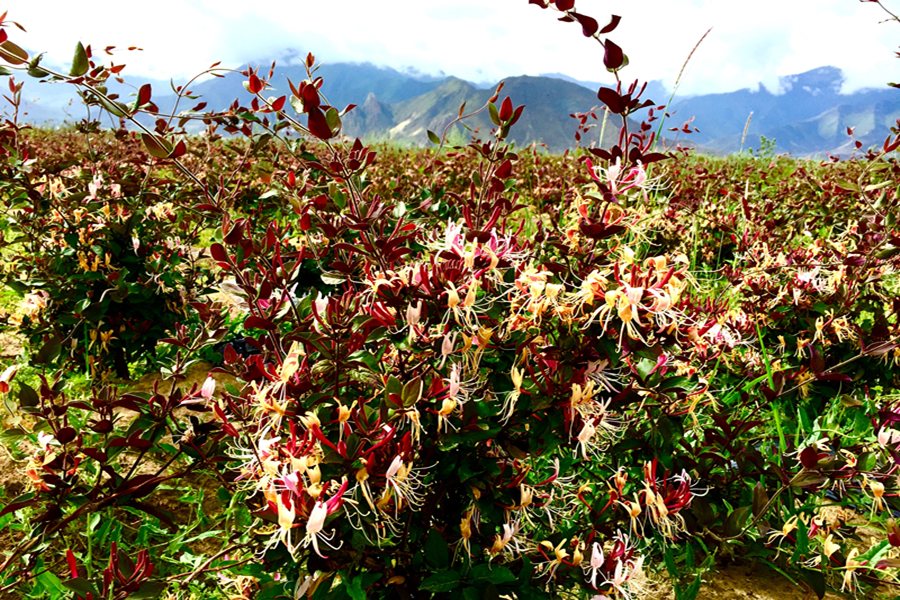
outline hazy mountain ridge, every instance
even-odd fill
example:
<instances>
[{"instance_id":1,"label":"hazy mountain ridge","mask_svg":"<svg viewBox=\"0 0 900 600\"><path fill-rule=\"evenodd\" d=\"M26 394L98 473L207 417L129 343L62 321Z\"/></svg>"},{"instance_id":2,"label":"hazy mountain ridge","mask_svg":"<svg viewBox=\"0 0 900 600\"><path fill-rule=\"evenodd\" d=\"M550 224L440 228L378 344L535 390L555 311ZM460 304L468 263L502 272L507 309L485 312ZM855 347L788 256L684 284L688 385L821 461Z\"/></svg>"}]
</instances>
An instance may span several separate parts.
<instances>
[{"instance_id":1,"label":"hazy mountain ridge","mask_svg":"<svg viewBox=\"0 0 900 600\"><path fill-rule=\"evenodd\" d=\"M680 139L720 153L738 152L748 116L753 112L743 149L758 147L761 135L777 141L777 151L801 156L831 153L842 155L851 152L846 127L855 127L855 137L866 146L880 144L900 116L900 91L888 87L840 95L843 75L836 67L823 67L781 79L781 93L774 93L764 88L675 98L666 127L680 126L692 116L699 132ZM322 66L316 73L324 78L322 91L328 102L341 110L351 103L358 106L344 117L345 134L426 145L428 129L440 134L448 123L457 117L460 105L466 101L466 113L479 109L493 93L493 88L485 88L454 77L436 77L368 64L335 63ZM520 120L511 130L510 138L521 146L536 141L546 143L549 149L558 153L574 146L576 123L568 114L587 111L600 104L596 96L597 83L582 81L556 73L542 76L507 77L502 96L510 95L515 105L527 105ZM62 84L44 84L28 79L24 95L26 99L41 98L37 103L27 102L23 121L60 123L83 118L83 109L76 103L69 105L75 90ZM236 99L248 104L251 96L243 90L243 76L231 72L222 78L213 78L190 86L211 108L225 109ZM302 65L276 66L267 95L288 94L287 77L296 83L307 77ZM170 82L152 81L155 99L163 111L168 109L173 94ZM670 93L659 81L651 81L644 96L661 105L666 102ZM466 121L468 127L486 134L493 126L486 111ZM604 145L614 141L619 124L612 118L606 129ZM127 101L132 88L110 85ZM599 121L588 138L599 138ZM137 86L145 81L125 76ZM188 101L178 108L190 108L196 102ZM456 125L457 133L469 134Z\"/></svg>"}]
</instances>

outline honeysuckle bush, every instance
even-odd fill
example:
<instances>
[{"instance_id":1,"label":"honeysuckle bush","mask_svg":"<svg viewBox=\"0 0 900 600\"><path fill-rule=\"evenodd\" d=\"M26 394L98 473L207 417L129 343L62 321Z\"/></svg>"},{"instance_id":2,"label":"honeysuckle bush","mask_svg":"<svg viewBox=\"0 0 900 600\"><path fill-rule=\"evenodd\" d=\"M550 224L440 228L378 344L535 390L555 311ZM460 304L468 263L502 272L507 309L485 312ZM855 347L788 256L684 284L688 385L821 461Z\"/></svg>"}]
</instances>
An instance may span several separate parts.
<instances>
[{"instance_id":1,"label":"honeysuckle bush","mask_svg":"<svg viewBox=\"0 0 900 600\"><path fill-rule=\"evenodd\" d=\"M9 320L35 349L34 359L41 363L77 364L91 377L130 377L129 363L143 362L148 366L157 366L156 343L188 316L184 307L207 289L212 280L194 248L210 220L184 206L196 191L166 175L138 139L121 129L115 136L95 131L100 122L87 119L79 125L85 139L57 145L55 153L41 146L42 138L28 135L26 128L10 121L5 131L11 137L0 152L5 160L1 187L3 217L0 228L4 244L4 278L7 285L23 295L21 306L12 312ZM8 78L13 108L19 108L23 83ZM98 86L111 74L107 71L83 76ZM84 68L98 69L90 58Z\"/></svg>"},{"instance_id":2,"label":"honeysuckle bush","mask_svg":"<svg viewBox=\"0 0 900 600\"><path fill-rule=\"evenodd\" d=\"M67 264L28 319L62 331L68 309L52 316L70 289L115 293L110 278L135 247L111 245L117 223L132 213L138 247L155 248L149 269L173 289L198 280L180 267L197 259L182 248L215 225L203 272L218 277L231 317L217 300L181 293L162 329L137 333L171 347L171 378L144 395L98 385L87 398L69 398L65 375L50 368L54 347L37 355L40 385L18 384L18 421L3 437L20 443L29 489L0 511L24 535L1 564L4 589L78 598L199 597L279 598L540 597L633 598L648 592L662 562L679 598L692 598L715 560L742 556L766 560L822 596L827 586L857 593L896 576L900 531L889 517L898 507L893 475L900 437L897 385L897 262L893 138L864 162L806 167L844 201L827 235L799 236L787 225L808 203L781 204L809 182L788 170L774 183L761 165L744 166L743 193L728 194L705 221L684 223L684 207L699 201L693 190L732 187L735 177L691 169L703 182L697 186L654 147L651 124L630 132L627 116L648 105L638 84L601 89L597 98L623 126L617 146L556 158L505 143L522 110L498 91L484 108L496 126L490 137L447 149L444 135L433 134L437 149L398 156L339 136L342 111L327 105L310 55L307 81L290 82L291 97L267 98L268 75L244 70L246 93L226 113L202 112L201 105L148 128L140 114L161 115L143 86L128 106L100 89L108 73L80 46L70 75L50 73L4 38L0 57L37 75L83 87L86 100L139 129L105 138L133 158L125 168L99 158L54 169L34 160L15 118L3 128L13 199L56 200L59 220L14 207L11 214L49 243L34 246L33 264ZM216 551L198 557L166 538L180 525L159 502L165 485L187 485L197 472L216 478L223 513L196 518L223 541ZM222 366L239 384L179 384L189 363L226 333L231 319L241 318L246 352L225 345ZM613 31L574 10L572 1L552 4L591 37ZM886 535L871 547L854 539L846 510ZM604 39L604 64L617 75L627 60L615 44ZM205 140L178 137L191 119L208 124ZM102 358L118 335L91 343L89 330L84 345ZM62 364L81 369L84 357L66 347ZM35 289L45 272L27 271L16 279ZM711 238L729 246L725 254L697 250ZM218 128L249 139L212 142ZM13 368L0 375L0 391L10 392Z\"/></svg>"}]
</instances>

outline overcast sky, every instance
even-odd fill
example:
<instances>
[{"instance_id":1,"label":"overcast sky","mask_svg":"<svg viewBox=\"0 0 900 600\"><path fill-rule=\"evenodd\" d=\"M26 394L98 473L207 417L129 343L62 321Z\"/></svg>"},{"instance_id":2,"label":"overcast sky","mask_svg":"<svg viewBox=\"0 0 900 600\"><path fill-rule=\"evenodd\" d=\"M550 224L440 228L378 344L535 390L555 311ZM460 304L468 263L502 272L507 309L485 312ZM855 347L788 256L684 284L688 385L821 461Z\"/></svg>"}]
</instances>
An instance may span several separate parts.
<instances>
[{"instance_id":1,"label":"overcast sky","mask_svg":"<svg viewBox=\"0 0 900 600\"><path fill-rule=\"evenodd\" d=\"M112 59L129 65L124 73L168 79L193 75L218 60L231 67L286 60L289 50L313 53L324 62L361 61L437 74L441 72L477 82L494 82L505 76L559 72L587 81L610 81L602 65L602 48L595 41L584 38L577 24L556 22L558 13L527 4L527 0L330 0L313 2L309 0L156 0L150 3L95 0L89 3L66 0L36 0L13 3L8 18L20 22L29 32L9 31L12 40L33 51L47 51L54 61L68 61L78 40L95 48L141 46L142 52L119 52ZM888 16L877 4L852 0L577 0L575 8L605 24L611 12L623 16L620 27L609 36L628 54L631 64L621 72L623 80L661 79L670 88L694 45L708 28L714 28L691 59L678 94L721 92L762 84L775 92L779 77L829 64L845 70L845 92L900 80L900 59L894 57L900 43L900 22L880 23ZM886 7L900 14L900 0L882 0Z\"/></svg>"}]
</instances>

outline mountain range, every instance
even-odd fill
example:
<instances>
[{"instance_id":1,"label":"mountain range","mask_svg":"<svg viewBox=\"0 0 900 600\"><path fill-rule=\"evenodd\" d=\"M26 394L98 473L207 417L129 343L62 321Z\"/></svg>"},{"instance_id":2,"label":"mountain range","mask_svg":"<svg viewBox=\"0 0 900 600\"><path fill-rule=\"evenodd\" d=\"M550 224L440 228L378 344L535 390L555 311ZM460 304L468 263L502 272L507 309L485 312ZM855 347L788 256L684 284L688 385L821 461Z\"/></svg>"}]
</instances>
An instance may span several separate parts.
<instances>
[{"instance_id":1,"label":"mountain range","mask_svg":"<svg viewBox=\"0 0 900 600\"><path fill-rule=\"evenodd\" d=\"M678 140L712 153L725 154L758 146L761 136L776 140L776 151L799 156L849 155L853 147L846 128L854 128L854 137L866 146L880 145L900 116L900 90L888 87L841 94L843 75L838 68L826 66L781 79L779 93L764 88L674 98L665 127L679 127L694 116L691 126L699 130L687 136L679 134ZM321 90L328 103L340 109L350 104L358 105L342 119L346 135L421 145L428 144L428 130L439 133L456 117L463 102L467 113L482 107L495 89L450 76L440 78L367 64L336 63L323 65L316 73L325 79ZM536 142L545 144L550 151L559 152L575 146L576 121L569 114L603 108L596 95L600 83L580 81L559 73L506 78L501 97L510 96L515 106L523 104L527 107L509 135L519 146ZM62 84L45 84L30 79L25 86L24 120L35 123L60 123L84 118L82 106L73 101L74 89ZM236 99L249 104L250 96L243 88L244 77L230 72L225 77L208 79L190 87L212 108L225 109ZM270 83L276 88L264 93L273 96L289 93L286 78L298 83L306 77L303 66L277 66ZM170 82L152 81L155 102L166 111L175 95ZM643 95L659 105L666 104L671 93L658 81L651 81ZM465 121L467 126L486 135L492 127L487 110ZM601 146L614 142L619 125L610 118ZM585 146L599 139L600 121L580 143ZM111 83L110 89L127 99L134 89ZM470 134L456 125L455 141L465 141Z\"/></svg>"}]
</instances>

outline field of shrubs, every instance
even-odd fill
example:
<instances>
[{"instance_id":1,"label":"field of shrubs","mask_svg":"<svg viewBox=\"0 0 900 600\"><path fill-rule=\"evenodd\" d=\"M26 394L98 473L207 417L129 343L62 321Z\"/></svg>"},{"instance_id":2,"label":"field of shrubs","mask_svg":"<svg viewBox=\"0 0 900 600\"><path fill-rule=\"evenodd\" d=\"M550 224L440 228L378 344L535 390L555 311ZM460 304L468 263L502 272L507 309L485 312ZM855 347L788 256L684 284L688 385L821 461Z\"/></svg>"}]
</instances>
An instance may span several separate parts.
<instances>
[{"instance_id":1,"label":"field of shrubs","mask_svg":"<svg viewBox=\"0 0 900 600\"><path fill-rule=\"evenodd\" d=\"M155 106L150 86L137 87L132 98L114 97L104 84L121 74L79 43L69 73L52 72L10 40L17 30L3 15L0 32L8 117L0 127L0 229L5 349L0 382L3 404L0 516L0 597L39 599L295 599L695 598L718 570L733 564L757 565L811 598L834 594L890 598L899 595L900 327L899 132L848 160L799 160L765 151L720 159L694 154L656 138L665 109L643 97L641 84L601 89L597 104L621 130L618 145L553 155L504 141L524 110L498 88L491 103L459 112L489 111L494 130L466 132L472 143L450 147L439 130L426 150L369 144L340 136L344 109L328 106L310 54L307 81L291 82L291 96L268 97L266 69L249 69L229 111L210 111L184 87L176 111ZM77 87L90 117L61 129L30 127L17 118L24 82L37 78ZM627 60L596 21L560 0L550 6L604 44L604 64L617 76ZM642 124L626 118L653 106ZM202 135L187 135L187 124L204 124Z\"/></svg>"}]
</instances>

